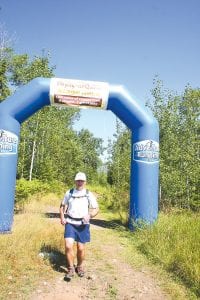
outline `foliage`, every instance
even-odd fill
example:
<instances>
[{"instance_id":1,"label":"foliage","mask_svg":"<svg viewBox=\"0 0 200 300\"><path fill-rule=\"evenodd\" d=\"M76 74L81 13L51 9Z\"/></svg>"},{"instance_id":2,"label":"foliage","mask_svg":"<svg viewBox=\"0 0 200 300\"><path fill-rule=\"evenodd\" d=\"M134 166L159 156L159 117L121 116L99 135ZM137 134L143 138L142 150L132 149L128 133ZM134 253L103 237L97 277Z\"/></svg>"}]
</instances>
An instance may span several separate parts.
<instances>
[{"instance_id":1,"label":"foliage","mask_svg":"<svg viewBox=\"0 0 200 300\"><path fill-rule=\"evenodd\" d=\"M199 173L200 175L199 152L200 146L199 142L200 128L200 90L186 87L182 95L178 95L167 90L163 90L162 82L156 78L154 82L154 88L152 91L153 100L148 105L151 109L159 122L160 130L160 209L166 209L173 207L186 208L198 211L200 207L199 194L200 181ZM120 211L125 212L128 208L128 197L130 169L130 132L118 122L117 128L116 140L109 145L110 157L108 163L108 181L114 188L116 192L115 207Z\"/></svg>"},{"instance_id":2,"label":"foliage","mask_svg":"<svg viewBox=\"0 0 200 300\"><path fill-rule=\"evenodd\" d=\"M108 182L112 185L114 185L120 189L125 190L129 190L130 165L130 131L123 126L121 122L118 119L116 122L116 130L115 139L109 146L109 152L110 156L108 162Z\"/></svg>"},{"instance_id":3,"label":"foliage","mask_svg":"<svg viewBox=\"0 0 200 300\"><path fill-rule=\"evenodd\" d=\"M114 198L114 192L112 188L107 184L108 185L103 185L95 184L97 185L91 184L93 185L87 185L88 189L92 191L92 192L96 194L98 202L100 207L100 211L102 212L103 211L111 210L113 206Z\"/></svg>"},{"instance_id":4,"label":"foliage","mask_svg":"<svg viewBox=\"0 0 200 300\"><path fill-rule=\"evenodd\" d=\"M73 175L74 177L75 168L79 167L80 163L79 147L76 142L76 135L71 129L71 124L77 116L77 111L71 110L69 109L61 110L55 107L45 107L39 112L27 120L22 126L21 137L21 141L19 151L18 178L25 178L31 180L33 178L37 178L44 181L51 181L55 179L65 182L67 178ZM74 161L73 165L69 165L69 161Z\"/></svg>"},{"instance_id":5,"label":"foliage","mask_svg":"<svg viewBox=\"0 0 200 300\"><path fill-rule=\"evenodd\" d=\"M132 240L142 252L150 258L153 262L163 266L167 271L171 272L198 296L200 296L199 292L200 276L200 263L199 259L200 255L200 237L199 233L200 229L200 215L186 211L173 211L167 214L161 214L157 222L151 227L146 227L146 229L138 230L134 235Z\"/></svg>"},{"instance_id":6,"label":"foliage","mask_svg":"<svg viewBox=\"0 0 200 300\"><path fill-rule=\"evenodd\" d=\"M24 179L19 179L21 180L18 180L16 185L15 202L15 208L18 210L24 209L24 204L28 202L28 199L35 194L43 194L49 191L49 185L41 182L37 180L32 181L28 181Z\"/></svg>"},{"instance_id":7,"label":"foliage","mask_svg":"<svg viewBox=\"0 0 200 300\"><path fill-rule=\"evenodd\" d=\"M89 182L97 182L98 176L98 169L101 164L101 162L100 158L99 158L103 151L102 143L102 139L98 138L95 138L92 133L89 132L89 130L83 129L78 133L77 140L80 144L81 148L80 151L83 158L82 161L82 170L86 172Z\"/></svg>"},{"instance_id":8,"label":"foliage","mask_svg":"<svg viewBox=\"0 0 200 300\"><path fill-rule=\"evenodd\" d=\"M13 55L13 51L11 47L10 46L10 41L7 35L7 33L1 25L0 26L0 101L1 101L10 95L9 83L8 81L7 74L11 65Z\"/></svg>"},{"instance_id":9,"label":"foliage","mask_svg":"<svg viewBox=\"0 0 200 300\"><path fill-rule=\"evenodd\" d=\"M21 179L17 181L16 188L16 201L17 203L22 202L28 199L30 196L43 191L47 191L48 190L48 186L37 180L32 181L28 181L24 179Z\"/></svg>"},{"instance_id":10,"label":"foliage","mask_svg":"<svg viewBox=\"0 0 200 300\"><path fill-rule=\"evenodd\" d=\"M99 156L102 148L101 145L102 141L96 138L88 131L83 130L79 133L75 133L71 128L71 124L79 117L77 109L59 109L55 107L46 107L37 114L24 123L24 126L22 127L21 140L19 151L21 159L18 166L18 177L27 179L38 178L44 181L51 181L56 179L67 184L73 184L74 178L74 174L79 170L86 172L89 181L95 180L97 177L97 170L100 163Z\"/></svg>"},{"instance_id":11,"label":"foliage","mask_svg":"<svg viewBox=\"0 0 200 300\"><path fill-rule=\"evenodd\" d=\"M28 181L23 178L19 180L18 179L16 185L15 202L15 206L16 210L24 210L24 205L30 202L34 195L37 195L37 198L40 198L45 195L51 192L60 195L58 194L63 195L66 189L65 185L55 180L47 183L48 182L43 182L36 179L31 181Z\"/></svg>"},{"instance_id":12,"label":"foliage","mask_svg":"<svg viewBox=\"0 0 200 300\"><path fill-rule=\"evenodd\" d=\"M200 90L198 89L194 90L188 86L180 97L168 91L163 91L162 84L158 79L155 83L155 88L151 91L155 101L149 105L154 113L160 124L160 187L160 199L161 207L165 208L169 206L187 207L197 211L200 207L198 186L200 186L199 177L200 170L199 157L199 143L200 125L199 121L200 109Z\"/></svg>"},{"instance_id":13,"label":"foliage","mask_svg":"<svg viewBox=\"0 0 200 300\"><path fill-rule=\"evenodd\" d=\"M129 209L129 197L130 183L129 185L130 177L130 157L131 157L130 153L131 149L130 136L130 131L122 125L120 121L117 120L116 125L116 134L115 136L116 140L109 144L109 149L110 157L108 163L108 183L112 186L114 197L113 195L112 209L117 212L120 216L123 223L127 223L127 219L128 217L127 213Z\"/></svg>"},{"instance_id":14,"label":"foliage","mask_svg":"<svg viewBox=\"0 0 200 300\"><path fill-rule=\"evenodd\" d=\"M35 56L31 61L27 54L15 54L13 49L11 48L9 39L7 37L7 33L0 27L0 101L2 101L7 97L12 94L14 90L23 85L27 83L34 78L42 76L45 77L51 77L55 68L54 66L52 67L49 66L49 61L50 57L49 54L40 56Z\"/></svg>"},{"instance_id":15,"label":"foliage","mask_svg":"<svg viewBox=\"0 0 200 300\"><path fill-rule=\"evenodd\" d=\"M40 57L39 56L35 56L33 60L31 62L28 55L26 54L22 54L24 55L14 55L11 66L10 67L10 80L13 85L19 87L27 83L33 79L37 77L48 77L46 78L53 76L53 72L55 68L56 67L50 67L49 64L49 59L50 59L49 55Z\"/></svg>"}]
</instances>

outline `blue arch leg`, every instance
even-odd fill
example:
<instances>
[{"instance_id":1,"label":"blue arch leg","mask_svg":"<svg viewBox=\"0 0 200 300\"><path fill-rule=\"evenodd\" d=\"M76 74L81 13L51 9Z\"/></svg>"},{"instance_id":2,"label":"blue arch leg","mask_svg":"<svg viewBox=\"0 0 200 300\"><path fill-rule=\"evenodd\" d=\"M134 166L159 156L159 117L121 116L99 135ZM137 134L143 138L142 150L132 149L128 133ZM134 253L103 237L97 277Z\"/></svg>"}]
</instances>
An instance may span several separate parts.
<instances>
[{"instance_id":1,"label":"blue arch leg","mask_svg":"<svg viewBox=\"0 0 200 300\"><path fill-rule=\"evenodd\" d=\"M0 115L0 145L1 149L0 158L0 233L7 233L11 231L13 220L14 203L15 195L16 174L17 162L17 151L18 141L20 129L20 124L13 118L9 116L4 116Z\"/></svg>"},{"instance_id":2,"label":"blue arch leg","mask_svg":"<svg viewBox=\"0 0 200 300\"><path fill-rule=\"evenodd\" d=\"M157 160L149 162L142 160L138 160L135 152L134 145L138 143L143 142L143 140L135 142L135 135L137 134L132 134L131 166L130 191L130 200L129 223L129 228L134 230L135 224L140 225L145 222L145 223L150 224L154 222L157 218L158 212L158 184L159 164ZM158 141L158 130L153 130L154 137L154 141ZM158 155L158 151L153 151L151 150L150 154Z\"/></svg>"}]
</instances>

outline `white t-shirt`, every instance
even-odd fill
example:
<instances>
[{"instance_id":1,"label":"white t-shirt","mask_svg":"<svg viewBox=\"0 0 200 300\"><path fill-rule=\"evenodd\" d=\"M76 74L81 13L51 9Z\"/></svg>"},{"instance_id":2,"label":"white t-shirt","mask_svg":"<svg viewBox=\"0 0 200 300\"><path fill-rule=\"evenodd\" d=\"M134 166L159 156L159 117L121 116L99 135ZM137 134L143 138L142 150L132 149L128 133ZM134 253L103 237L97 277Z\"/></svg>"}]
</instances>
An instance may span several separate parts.
<instances>
[{"instance_id":1,"label":"white t-shirt","mask_svg":"<svg viewBox=\"0 0 200 300\"><path fill-rule=\"evenodd\" d=\"M71 194L69 189L66 193L62 202L63 205L68 205L67 214L73 218L82 218L88 214L89 207L94 209L99 207L95 196L89 191L86 194L86 189L81 190L73 189L73 193ZM81 221L76 221L69 218L67 218L67 222L75 224L79 224L80 222Z\"/></svg>"}]
</instances>

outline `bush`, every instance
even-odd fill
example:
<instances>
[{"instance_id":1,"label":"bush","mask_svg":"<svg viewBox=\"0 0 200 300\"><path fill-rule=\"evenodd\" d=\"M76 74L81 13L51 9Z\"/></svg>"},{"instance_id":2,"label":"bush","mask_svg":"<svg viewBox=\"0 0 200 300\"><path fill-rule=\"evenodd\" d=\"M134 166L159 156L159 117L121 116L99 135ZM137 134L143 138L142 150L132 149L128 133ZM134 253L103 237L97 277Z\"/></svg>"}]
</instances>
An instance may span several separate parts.
<instances>
[{"instance_id":1,"label":"bush","mask_svg":"<svg viewBox=\"0 0 200 300\"><path fill-rule=\"evenodd\" d=\"M50 182L48 183L37 180L28 181L24 179L19 179L21 180L17 180L15 198L15 209L18 210L23 210L24 208L24 204L28 202L30 197L38 193L39 197L49 192L53 192L58 194L63 193L64 189L64 184L62 184L56 181Z\"/></svg>"},{"instance_id":2,"label":"bush","mask_svg":"<svg viewBox=\"0 0 200 300\"><path fill-rule=\"evenodd\" d=\"M96 193L97 198L101 211L106 210L112 208L113 204L113 191L109 185L102 186L98 185L88 185L87 188L92 191L95 195Z\"/></svg>"}]
</instances>

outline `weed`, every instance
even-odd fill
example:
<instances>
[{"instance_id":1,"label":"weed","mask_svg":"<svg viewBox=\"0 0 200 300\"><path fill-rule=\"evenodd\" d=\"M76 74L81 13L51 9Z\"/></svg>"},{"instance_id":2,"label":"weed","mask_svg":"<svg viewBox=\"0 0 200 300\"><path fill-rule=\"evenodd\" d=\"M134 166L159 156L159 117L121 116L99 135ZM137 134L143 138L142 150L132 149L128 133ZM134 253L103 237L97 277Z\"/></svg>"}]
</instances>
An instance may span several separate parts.
<instances>
[{"instance_id":1,"label":"weed","mask_svg":"<svg viewBox=\"0 0 200 300\"><path fill-rule=\"evenodd\" d=\"M107 289L107 293L111 299L116 299L117 293L117 288L111 284L109 284Z\"/></svg>"}]
</instances>

